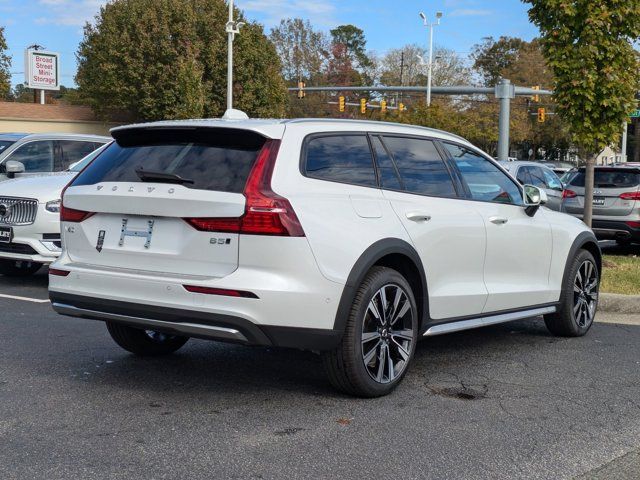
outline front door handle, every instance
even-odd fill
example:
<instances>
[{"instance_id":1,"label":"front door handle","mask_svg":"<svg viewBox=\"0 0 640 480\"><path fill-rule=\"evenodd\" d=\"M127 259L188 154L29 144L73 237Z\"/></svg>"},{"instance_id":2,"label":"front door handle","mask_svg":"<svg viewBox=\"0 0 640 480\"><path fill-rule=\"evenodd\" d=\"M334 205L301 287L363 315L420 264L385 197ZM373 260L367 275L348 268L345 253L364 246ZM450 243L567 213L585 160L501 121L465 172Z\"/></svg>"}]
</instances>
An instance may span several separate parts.
<instances>
[{"instance_id":1,"label":"front door handle","mask_svg":"<svg viewBox=\"0 0 640 480\"><path fill-rule=\"evenodd\" d=\"M423 213L414 212L410 212L406 214L407 219L417 222L425 222L431 220L431 216Z\"/></svg>"},{"instance_id":2,"label":"front door handle","mask_svg":"<svg viewBox=\"0 0 640 480\"><path fill-rule=\"evenodd\" d=\"M498 225L502 225L507 223L509 218L501 217L494 216L489 218L490 222Z\"/></svg>"}]
</instances>

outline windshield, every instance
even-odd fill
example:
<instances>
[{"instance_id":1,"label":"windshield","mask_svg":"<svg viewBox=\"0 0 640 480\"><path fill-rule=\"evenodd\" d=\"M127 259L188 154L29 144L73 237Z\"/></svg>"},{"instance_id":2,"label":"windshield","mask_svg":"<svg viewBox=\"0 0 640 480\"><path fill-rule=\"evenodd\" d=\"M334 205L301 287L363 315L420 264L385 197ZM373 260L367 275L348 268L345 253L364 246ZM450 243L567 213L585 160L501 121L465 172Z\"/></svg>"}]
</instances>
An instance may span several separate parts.
<instances>
[{"instance_id":1,"label":"windshield","mask_svg":"<svg viewBox=\"0 0 640 480\"><path fill-rule=\"evenodd\" d=\"M0 154L8 147L14 143L15 143L14 141L4 140L0 140Z\"/></svg>"},{"instance_id":2,"label":"windshield","mask_svg":"<svg viewBox=\"0 0 640 480\"><path fill-rule=\"evenodd\" d=\"M104 150L109 144L105 144L105 145L99 148L86 156L74 164L73 163L67 171L74 172L80 172Z\"/></svg>"}]
</instances>

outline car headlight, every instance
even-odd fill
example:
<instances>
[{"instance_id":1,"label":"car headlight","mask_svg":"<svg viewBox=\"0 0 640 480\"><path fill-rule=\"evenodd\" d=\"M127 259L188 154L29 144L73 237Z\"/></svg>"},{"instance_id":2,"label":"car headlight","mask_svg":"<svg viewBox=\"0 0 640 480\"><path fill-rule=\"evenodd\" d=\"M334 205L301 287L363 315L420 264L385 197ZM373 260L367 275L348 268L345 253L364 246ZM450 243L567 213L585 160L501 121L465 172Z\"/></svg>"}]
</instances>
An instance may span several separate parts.
<instances>
[{"instance_id":1,"label":"car headlight","mask_svg":"<svg viewBox=\"0 0 640 480\"><path fill-rule=\"evenodd\" d=\"M47 202L45 206L45 209L50 212L55 213L59 213L60 211L61 200L59 199Z\"/></svg>"}]
</instances>

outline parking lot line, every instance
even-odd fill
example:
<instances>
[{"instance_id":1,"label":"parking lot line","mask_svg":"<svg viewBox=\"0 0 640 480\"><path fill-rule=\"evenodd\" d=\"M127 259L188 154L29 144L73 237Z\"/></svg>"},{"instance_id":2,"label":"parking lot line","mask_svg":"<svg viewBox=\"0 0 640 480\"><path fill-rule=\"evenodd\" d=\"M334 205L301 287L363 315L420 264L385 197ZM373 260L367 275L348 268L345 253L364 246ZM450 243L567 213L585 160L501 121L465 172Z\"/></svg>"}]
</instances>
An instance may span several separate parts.
<instances>
[{"instance_id":1,"label":"parking lot line","mask_svg":"<svg viewBox=\"0 0 640 480\"><path fill-rule=\"evenodd\" d=\"M41 299L37 299L19 296L10 295L4 294L0 294L0 298L5 298L17 300L30 302L37 303L49 303L48 299L43 300Z\"/></svg>"}]
</instances>

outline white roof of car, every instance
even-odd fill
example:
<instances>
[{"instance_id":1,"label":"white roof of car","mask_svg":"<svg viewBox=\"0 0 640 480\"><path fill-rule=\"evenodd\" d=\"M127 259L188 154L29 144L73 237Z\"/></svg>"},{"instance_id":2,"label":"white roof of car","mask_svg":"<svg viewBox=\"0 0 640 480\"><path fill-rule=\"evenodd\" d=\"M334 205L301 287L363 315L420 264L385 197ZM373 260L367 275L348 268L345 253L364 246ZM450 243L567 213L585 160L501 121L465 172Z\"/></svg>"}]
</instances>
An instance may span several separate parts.
<instances>
[{"instance_id":1,"label":"white roof of car","mask_svg":"<svg viewBox=\"0 0 640 480\"><path fill-rule=\"evenodd\" d=\"M175 120L133 124L112 128L111 133L115 136L120 132L132 129L153 129L178 128L234 128L254 131L270 138L281 138L287 126L316 124L324 130L330 125L335 125L337 130L358 131L368 131L398 133L421 135L427 135L445 139L456 140L468 143L465 139L450 133L430 128L398 123L375 121L325 118L301 118L299 119L202 119Z\"/></svg>"}]
</instances>

